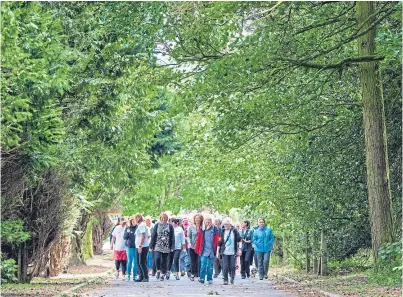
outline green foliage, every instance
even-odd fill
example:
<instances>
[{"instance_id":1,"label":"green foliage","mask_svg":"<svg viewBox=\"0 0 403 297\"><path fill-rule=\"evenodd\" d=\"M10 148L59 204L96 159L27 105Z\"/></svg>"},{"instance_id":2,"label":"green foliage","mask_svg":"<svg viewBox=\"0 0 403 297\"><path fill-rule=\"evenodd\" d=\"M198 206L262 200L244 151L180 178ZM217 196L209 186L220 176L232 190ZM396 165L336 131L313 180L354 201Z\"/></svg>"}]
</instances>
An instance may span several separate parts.
<instances>
[{"instance_id":1,"label":"green foliage","mask_svg":"<svg viewBox=\"0 0 403 297\"><path fill-rule=\"evenodd\" d=\"M29 239L30 237L30 233L28 232L23 231L24 229L24 222L21 220L7 220L1 222L1 241L7 244L16 245L25 241Z\"/></svg>"},{"instance_id":2,"label":"green foliage","mask_svg":"<svg viewBox=\"0 0 403 297\"><path fill-rule=\"evenodd\" d=\"M18 268L15 260L13 259L5 259L1 253L1 282L4 284L17 281L16 275L17 275Z\"/></svg>"}]
</instances>

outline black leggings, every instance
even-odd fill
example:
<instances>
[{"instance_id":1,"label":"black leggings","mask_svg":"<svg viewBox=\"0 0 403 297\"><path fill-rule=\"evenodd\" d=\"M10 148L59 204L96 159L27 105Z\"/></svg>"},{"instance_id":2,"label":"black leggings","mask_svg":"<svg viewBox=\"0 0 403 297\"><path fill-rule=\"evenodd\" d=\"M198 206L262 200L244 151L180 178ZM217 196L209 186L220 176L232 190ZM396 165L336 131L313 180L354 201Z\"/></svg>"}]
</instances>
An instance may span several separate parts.
<instances>
[{"instance_id":1,"label":"black leggings","mask_svg":"<svg viewBox=\"0 0 403 297\"><path fill-rule=\"evenodd\" d=\"M143 247L141 253L137 253L137 260L139 273L139 279L148 279L148 272L147 265L146 260L147 262L147 257L149 249L149 247Z\"/></svg>"},{"instance_id":2,"label":"black leggings","mask_svg":"<svg viewBox=\"0 0 403 297\"><path fill-rule=\"evenodd\" d=\"M171 253L162 253L158 251L155 251L155 257L156 267L158 271L160 270L162 274L166 274L167 270L169 254Z\"/></svg>"},{"instance_id":3,"label":"black leggings","mask_svg":"<svg viewBox=\"0 0 403 297\"><path fill-rule=\"evenodd\" d=\"M122 267L122 274L125 275L126 273L126 267L127 261L125 260L115 260L115 266L117 271L119 271L120 267L121 264Z\"/></svg>"},{"instance_id":4,"label":"black leggings","mask_svg":"<svg viewBox=\"0 0 403 297\"><path fill-rule=\"evenodd\" d=\"M253 259L252 251L250 250L248 251L243 251L241 257L240 256L241 270L241 275L244 277L250 277L250 266Z\"/></svg>"},{"instance_id":5,"label":"black leggings","mask_svg":"<svg viewBox=\"0 0 403 297\"><path fill-rule=\"evenodd\" d=\"M191 272L193 276L198 277L199 275L200 266L199 265L199 256L195 251L193 248L189 248L189 252L191 263Z\"/></svg>"}]
</instances>

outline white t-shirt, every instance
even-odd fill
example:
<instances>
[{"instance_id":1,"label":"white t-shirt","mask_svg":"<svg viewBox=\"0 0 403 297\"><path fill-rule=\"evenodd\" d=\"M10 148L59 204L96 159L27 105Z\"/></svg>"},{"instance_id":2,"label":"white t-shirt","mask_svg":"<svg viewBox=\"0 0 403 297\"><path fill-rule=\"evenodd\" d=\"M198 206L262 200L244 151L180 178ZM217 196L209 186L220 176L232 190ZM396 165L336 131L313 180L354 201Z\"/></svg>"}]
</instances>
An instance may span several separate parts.
<instances>
[{"instance_id":1,"label":"white t-shirt","mask_svg":"<svg viewBox=\"0 0 403 297\"><path fill-rule=\"evenodd\" d=\"M119 225L115 227L112 233L112 236L116 237L115 244L114 242L113 249L117 251L122 251L126 250L125 242L123 238L125 227Z\"/></svg>"},{"instance_id":2,"label":"white t-shirt","mask_svg":"<svg viewBox=\"0 0 403 297\"><path fill-rule=\"evenodd\" d=\"M150 231L145 222L141 222L138 226L136 230L135 236L135 244L137 248L139 246L141 242L142 234L145 233L145 238L142 247L148 247L149 245L149 235Z\"/></svg>"},{"instance_id":3,"label":"white t-shirt","mask_svg":"<svg viewBox=\"0 0 403 297\"><path fill-rule=\"evenodd\" d=\"M185 238L183 228L179 226L175 226L177 227L174 227L175 241L175 250L181 250L183 245L185 244Z\"/></svg>"},{"instance_id":4,"label":"white t-shirt","mask_svg":"<svg viewBox=\"0 0 403 297\"><path fill-rule=\"evenodd\" d=\"M222 240L227 240L226 242L225 245L225 249L223 253L225 255L235 255L234 244L234 232L231 232L229 236L229 239L228 237L228 235L231 230L225 230L224 234L224 238Z\"/></svg>"}]
</instances>

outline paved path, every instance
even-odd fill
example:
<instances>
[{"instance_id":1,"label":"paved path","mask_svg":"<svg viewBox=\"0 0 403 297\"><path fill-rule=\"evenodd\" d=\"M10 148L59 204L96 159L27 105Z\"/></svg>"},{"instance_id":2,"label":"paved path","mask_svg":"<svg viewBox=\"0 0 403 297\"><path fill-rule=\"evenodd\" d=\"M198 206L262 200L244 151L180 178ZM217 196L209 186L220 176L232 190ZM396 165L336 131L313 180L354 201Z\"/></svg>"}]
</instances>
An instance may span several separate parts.
<instances>
[{"instance_id":1,"label":"paved path","mask_svg":"<svg viewBox=\"0 0 403 297\"><path fill-rule=\"evenodd\" d=\"M178 297L197 297L210 296L241 297L249 296L254 297L298 297L284 292L275 290L272 286L270 281L266 280L260 281L256 279L246 280L242 280L238 274L233 285L223 285L221 277L214 279L214 284L210 285L206 284L202 284L197 281L191 281L186 277L181 278L181 280L170 279L162 282L150 276L150 283L134 283L133 281L111 280L108 287L100 290L89 292L87 296L94 297L151 297L158 296L163 297L167 296Z\"/></svg>"}]
</instances>

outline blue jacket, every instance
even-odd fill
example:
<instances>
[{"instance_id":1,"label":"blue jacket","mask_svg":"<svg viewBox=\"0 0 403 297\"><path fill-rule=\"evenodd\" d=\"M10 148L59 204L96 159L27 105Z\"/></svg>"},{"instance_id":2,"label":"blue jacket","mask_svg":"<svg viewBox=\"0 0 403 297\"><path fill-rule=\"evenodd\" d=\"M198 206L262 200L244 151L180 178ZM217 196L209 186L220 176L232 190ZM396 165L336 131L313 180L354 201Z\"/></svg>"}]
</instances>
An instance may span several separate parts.
<instances>
[{"instance_id":1,"label":"blue jacket","mask_svg":"<svg viewBox=\"0 0 403 297\"><path fill-rule=\"evenodd\" d=\"M259 227L260 228L255 229L253 235L253 243L255 248L255 252L271 252L273 248L274 241L275 237L270 227L265 226L263 229Z\"/></svg>"}]
</instances>

